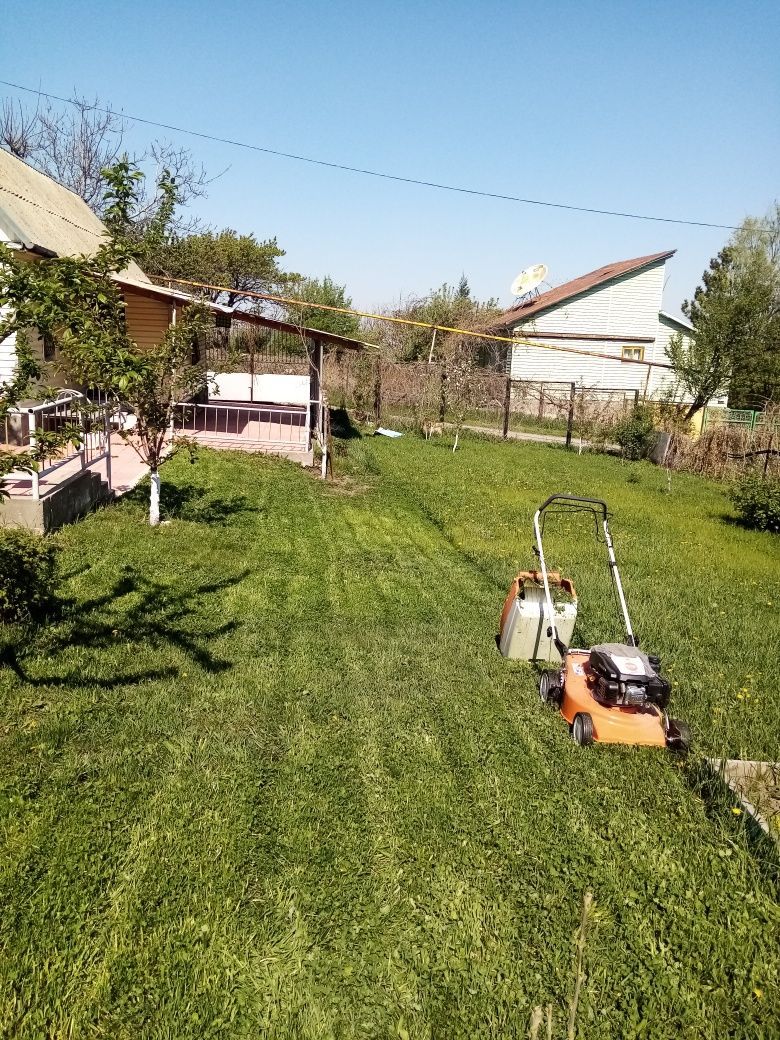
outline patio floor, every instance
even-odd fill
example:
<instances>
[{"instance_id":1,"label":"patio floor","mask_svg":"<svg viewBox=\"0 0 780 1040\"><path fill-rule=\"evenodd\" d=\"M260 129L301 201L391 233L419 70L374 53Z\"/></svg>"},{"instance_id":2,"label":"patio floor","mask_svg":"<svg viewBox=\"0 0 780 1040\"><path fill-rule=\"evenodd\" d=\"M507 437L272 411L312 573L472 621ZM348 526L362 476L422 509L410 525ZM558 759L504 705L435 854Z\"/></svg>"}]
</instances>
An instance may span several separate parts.
<instances>
[{"instance_id":1,"label":"patio floor","mask_svg":"<svg viewBox=\"0 0 780 1040\"><path fill-rule=\"evenodd\" d=\"M112 488L116 496L121 496L134 487L148 473L148 467L143 463L130 445L118 438L113 438L111 445ZM71 460L65 463L58 468L40 477L39 482L40 498L46 497L68 482L82 471L80 458L76 456ZM9 477L4 482L4 489L10 498L32 498L31 479L22 477ZM86 468L98 473L106 480L106 460L100 460Z\"/></svg>"}]
</instances>

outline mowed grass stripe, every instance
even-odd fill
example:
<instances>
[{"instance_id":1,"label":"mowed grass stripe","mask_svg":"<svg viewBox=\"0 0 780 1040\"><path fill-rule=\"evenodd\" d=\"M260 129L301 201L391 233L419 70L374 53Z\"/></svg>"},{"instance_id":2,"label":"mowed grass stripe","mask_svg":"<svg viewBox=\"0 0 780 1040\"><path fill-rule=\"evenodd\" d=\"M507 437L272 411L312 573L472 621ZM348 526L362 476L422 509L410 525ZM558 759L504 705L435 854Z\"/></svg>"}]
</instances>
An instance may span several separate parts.
<instances>
[{"instance_id":1,"label":"mowed grass stripe","mask_svg":"<svg viewBox=\"0 0 780 1040\"><path fill-rule=\"evenodd\" d=\"M3 970L3 1029L24 1035L145 1036L525 1036L532 1006L551 1001L560 1036L573 986L573 936L585 890L596 898L579 1019L583 1036L650 1036L768 1036L775 1029L779 928L775 884L735 818L707 812L687 770L652 752L602 748L586 754L570 745L563 722L538 706L532 668L501 660L492 642L506 585L517 563L527 564L530 512L550 490L598 485L621 509L622 545L635 540L631 579L652 568L658 592L638 609L657 629L680 676L682 702L712 673L701 652L680 654L677 619L667 604L677 594L683 614L693 599L650 550L676 545L675 525L688 514L710 557L693 556L691 581L730 556L719 544L718 494L698 480L656 501L650 526L645 505L653 489L625 482L636 470L550 450L467 441L456 455L410 439L392 445L354 440L344 461L352 480L328 489L290 464L205 452L196 468L175 459L164 471L176 515L169 527L149 532L139 497L62 533L68 591L85 616L65 618L19 665L31 682L4 679L6 824L15 836L3 870L4 901L17 910L0 928L15 967ZM772 543L726 526L726 541L748 562L723 577L741 592L766 578ZM755 659L760 645L745 618L728 616L727 630L742 632L748 647L723 647L718 667ZM774 740L748 700L741 740ZM122 589L103 548L121 546ZM711 705L696 700L694 720L702 731ZM728 742L732 724L716 724L709 739Z\"/></svg>"}]
</instances>

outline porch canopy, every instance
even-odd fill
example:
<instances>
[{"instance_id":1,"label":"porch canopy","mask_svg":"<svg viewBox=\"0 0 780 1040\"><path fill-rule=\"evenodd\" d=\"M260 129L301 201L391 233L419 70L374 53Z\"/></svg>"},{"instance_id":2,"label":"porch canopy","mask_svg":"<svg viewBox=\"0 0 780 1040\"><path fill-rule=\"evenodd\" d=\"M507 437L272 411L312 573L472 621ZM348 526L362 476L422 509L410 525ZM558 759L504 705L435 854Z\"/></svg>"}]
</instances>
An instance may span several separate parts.
<instances>
[{"instance_id":1,"label":"porch canopy","mask_svg":"<svg viewBox=\"0 0 780 1040\"><path fill-rule=\"evenodd\" d=\"M193 362L205 367L209 375L208 389L196 399L181 403L177 425L181 433L213 446L275 451L306 462L311 461L313 439L323 442L326 437L327 405L323 397L323 364L326 349L358 351L378 349L358 340L243 310L223 308L215 313L214 327L199 333L193 348Z\"/></svg>"}]
</instances>

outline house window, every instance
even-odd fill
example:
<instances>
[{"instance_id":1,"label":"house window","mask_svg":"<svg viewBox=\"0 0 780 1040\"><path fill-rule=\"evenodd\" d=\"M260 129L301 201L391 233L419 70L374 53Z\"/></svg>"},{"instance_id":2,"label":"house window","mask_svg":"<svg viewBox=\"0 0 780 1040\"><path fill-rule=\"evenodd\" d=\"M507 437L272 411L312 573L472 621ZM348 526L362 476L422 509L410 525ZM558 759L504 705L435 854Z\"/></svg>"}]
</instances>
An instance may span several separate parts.
<instances>
[{"instance_id":1,"label":"house window","mask_svg":"<svg viewBox=\"0 0 780 1040\"><path fill-rule=\"evenodd\" d=\"M644 360L644 347L640 346L622 346L622 358L627 360L642 361Z\"/></svg>"}]
</instances>

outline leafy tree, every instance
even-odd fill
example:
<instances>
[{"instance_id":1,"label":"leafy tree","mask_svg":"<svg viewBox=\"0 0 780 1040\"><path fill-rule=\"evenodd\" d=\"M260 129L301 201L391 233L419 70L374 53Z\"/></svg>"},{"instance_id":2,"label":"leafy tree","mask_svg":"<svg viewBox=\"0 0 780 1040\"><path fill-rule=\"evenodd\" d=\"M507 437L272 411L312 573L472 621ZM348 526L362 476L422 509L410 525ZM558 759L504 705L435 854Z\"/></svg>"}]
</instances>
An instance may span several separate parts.
<instances>
[{"instance_id":1,"label":"leafy tree","mask_svg":"<svg viewBox=\"0 0 780 1040\"><path fill-rule=\"evenodd\" d=\"M692 300L683 302L682 309L691 322L694 332L687 341L680 334L672 338L666 352L679 385L693 398L684 419L689 420L712 398L723 394L728 390L734 357L746 347L746 329L745 324L749 309L747 301L741 297L733 274L733 256L730 249L725 248L711 261Z\"/></svg>"},{"instance_id":2,"label":"leafy tree","mask_svg":"<svg viewBox=\"0 0 780 1040\"><path fill-rule=\"evenodd\" d=\"M346 294L346 286L337 284L331 277L326 275L323 279L311 278L299 278L289 295L293 298L307 302L310 306L301 307L287 306L285 315L287 320L306 327L317 329L350 338L357 338L360 333L360 319L355 315L320 309L323 305L329 307L352 308L352 299Z\"/></svg>"},{"instance_id":3,"label":"leafy tree","mask_svg":"<svg viewBox=\"0 0 780 1040\"><path fill-rule=\"evenodd\" d=\"M391 325L383 323L377 331L381 342L388 354L402 361L411 361L439 357L445 352L446 334L436 333L435 340L431 326L465 329L472 331L485 331L500 312L495 298L482 303L471 296L466 278L463 274L457 287L445 283L424 297L412 297L390 311L390 316L408 319L428 327ZM496 360L485 355L485 342L474 338L470 346L480 364L491 364Z\"/></svg>"},{"instance_id":4,"label":"leafy tree","mask_svg":"<svg viewBox=\"0 0 780 1040\"><path fill-rule=\"evenodd\" d=\"M780 204L775 203L773 210L763 222L750 217L732 237L731 248L734 260L735 277L741 293L749 302L749 314L746 335L748 349L739 352L734 359L728 400L732 407L761 408L780 399Z\"/></svg>"},{"instance_id":5,"label":"leafy tree","mask_svg":"<svg viewBox=\"0 0 780 1040\"><path fill-rule=\"evenodd\" d=\"M274 238L258 242L253 234L241 235L229 228L216 233L211 231L162 239L158 233L155 238L141 243L139 261L148 274L174 281L181 279L225 287L225 291L213 290L206 294L211 301L232 306L243 300L242 292L272 293L287 285L294 276L280 271L277 261L286 254Z\"/></svg>"},{"instance_id":6,"label":"leafy tree","mask_svg":"<svg viewBox=\"0 0 780 1040\"><path fill-rule=\"evenodd\" d=\"M685 417L689 419L713 397L729 392L729 404L738 407L761 407L780 398L780 207L776 205L774 213L765 221L747 220L733 236L729 244L710 263L691 301L685 301L682 309L693 325L694 333L688 345L681 336L674 337L666 350L679 384L693 399Z\"/></svg>"},{"instance_id":7,"label":"leafy tree","mask_svg":"<svg viewBox=\"0 0 780 1040\"><path fill-rule=\"evenodd\" d=\"M30 349L24 331L18 331L16 338L16 366L14 374L10 380L0 383L0 423L4 423L10 412L29 391L32 384L40 378L41 372L40 366ZM2 478L16 469L33 469L37 463L33 452L0 453L0 497L4 497L6 493L3 488ZM0 280L4 281L7 276L7 258L13 255L10 250L0 248ZM0 321L0 343L2 343L13 330L5 319ZM0 286L0 307L3 299L2 290Z\"/></svg>"},{"instance_id":8,"label":"leafy tree","mask_svg":"<svg viewBox=\"0 0 780 1040\"><path fill-rule=\"evenodd\" d=\"M47 258L31 263L7 248L3 257L4 276L0 288L0 307L7 308L0 326L0 340L13 331L19 334L32 327L53 337L77 378L130 405L137 420L132 433L122 433L151 470L150 524L159 524L160 464L170 444L169 434L177 402L188 398L206 385L206 371L191 364L192 338L204 319L202 308L197 303L185 309L178 323L168 329L161 343L152 349L143 349L128 335L120 290L112 275L124 269L139 250L123 231L130 226L141 179L126 156L104 174L106 183L105 206L109 236L93 256ZM19 385L33 373L23 354L18 374ZM170 195L170 174L164 172L160 190ZM18 387L7 391L10 397L19 392Z\"/></svg>"}]
</instances>

